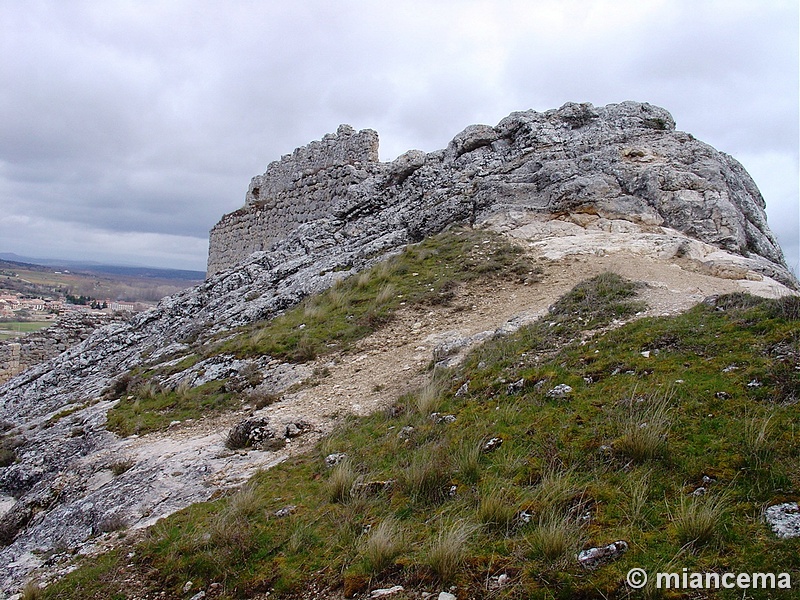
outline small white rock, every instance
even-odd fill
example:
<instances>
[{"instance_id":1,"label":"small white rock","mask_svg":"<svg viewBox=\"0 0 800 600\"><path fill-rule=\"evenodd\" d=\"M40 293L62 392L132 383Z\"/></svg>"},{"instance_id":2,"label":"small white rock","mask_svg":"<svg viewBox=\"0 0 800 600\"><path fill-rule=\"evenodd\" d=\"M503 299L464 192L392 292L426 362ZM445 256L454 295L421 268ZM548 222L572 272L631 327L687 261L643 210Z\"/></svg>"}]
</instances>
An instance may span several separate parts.
<instances>
[{"instance_id":1,"label":"small white rock","mask_svg":"<svg viewBox=\"0 0 800 600\"><path fill-rule=\"evenodd\" d=\"M573 391L571 386L564 384L559 384L547 392L547 397L558 398L563 398L569 395Z\"/></svg>"},{"instance_id":2,"label":"small white rock","mask_svg":"<svg viewBox=\"0 0 800 600\"><path fill-rule=\"evenodd\" d=\"M388 596L404 591L404 587L400 585L396 585L390 588L384 588L373 590L370 595L371 598L379 598Z\"/></svg>"},{"instance_id":3,"label":"small white rock","mask_svg":"<svg viewBox=\"0 0 800 600\"><path fill-rule=\"evenodd\" d=\"M795 502L789 502L771 506L765 510L765 519L777 536L782 539L787 539L796 537L800 537L800 506Z\"/></svg>"}]
</instances>

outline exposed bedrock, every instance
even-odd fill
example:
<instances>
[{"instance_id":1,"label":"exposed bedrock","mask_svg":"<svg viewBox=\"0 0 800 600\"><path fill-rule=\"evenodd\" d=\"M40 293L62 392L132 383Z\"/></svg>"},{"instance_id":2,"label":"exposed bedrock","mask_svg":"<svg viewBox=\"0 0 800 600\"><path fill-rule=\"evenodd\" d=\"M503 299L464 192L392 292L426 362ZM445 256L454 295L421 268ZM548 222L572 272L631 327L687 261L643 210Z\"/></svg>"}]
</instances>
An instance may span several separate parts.
<instances>
[{"instance_id":1,"label":"exposed bedrock","mask_svg":"<svg viewBox=\"0 0 800 600\"><path fill-rule=\"evenodd\" d=\"M377 161L377 134L370 130L358 132L347 126L269 165L265 173L252 179L243 208L226 216L211 230L208 270L209 277L246 260L251 253L280 246L292 232L305 224L321 222L333 236L363 235L368 239L388 235L416 241L457 221L473 221L507 208L530 211L551 218L584 213L677 230L691 237L743 256L758 255L774 265L770 275L790 283L779 245L767 225L764 200L750 177L736 160L676 129L670 113L648 104L629 102L603 107L575 103L542 113L531 111L513 113L494 127L473 124L454 137L446 149L427 154L413 149L387 164ZM308 236L311 247L325 242Z\"/></svg>"}]
</instances>

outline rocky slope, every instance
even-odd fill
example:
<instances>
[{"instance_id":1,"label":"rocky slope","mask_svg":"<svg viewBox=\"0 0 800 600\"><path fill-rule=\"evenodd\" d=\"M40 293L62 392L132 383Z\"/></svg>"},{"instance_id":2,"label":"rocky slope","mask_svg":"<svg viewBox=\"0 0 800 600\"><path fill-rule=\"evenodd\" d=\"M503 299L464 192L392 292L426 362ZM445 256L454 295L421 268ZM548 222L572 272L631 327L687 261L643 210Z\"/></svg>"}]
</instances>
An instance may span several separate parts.
<instances>
[{"instance_id":1,"label":"rocky slope","mask_svg":"<svg viewBox=\"0 0 800 600\"><path fill-rule=\"evenodd\" d=\"M109 325L54 359L27 371L0 387L0 419L7 423L5 437L17 441L16 462L0 469L1 518L0 588L11 592L31 569L119 524L139 527L244 479L253 469L279 461L289 451L238 453L224 450L224 436L239 414L210 423L178 424L169 432L122 439L105 429L105 417L114 401L101 399L116 377L143 365L175 364L213 337L253 321L269 318L340 279L376 263L408 244L460 222L489 227L515 238L548 265L546 283L528 295L515 288L506 298L503 311L492 311L462 327L449 327L446 319L405 336L411 358L400 367L396 356L385 362L386 380L427 360L437 345L451 338L467 345L523 314L539 314L556 298L559 286L606 268L623 271L636 267L637 279L650 281L653 297L679 295L682 303L700 300L706 294L743 289L766 295L786 294L796 285L767 226L763 198L737 161L678 131L667 111L645 104L627 103L599 108L571 103L555 111L514 113L495 127L470 126L443 150L429 154L412 151L387 164L377 162L376 136L346 128L278 162L251 183L245 208L225 217L212 232L208 278L204 284L171 297L126 324ZM214 379L234 379L254 369L261 373L263 388L277 394L312 376L311 367L285 364L267 357L246 361L219 355L171 374L170 386L196 387ZM325 392L297 394L269 409L282 434L309 418L318 432L330 427L334 404L348 410L365 410L375 404L348 401L340 385ZM311 208L296 208L299 201L312 203ZM346 362L339 377L349 378Z\"/></svg>"}]
</instances>

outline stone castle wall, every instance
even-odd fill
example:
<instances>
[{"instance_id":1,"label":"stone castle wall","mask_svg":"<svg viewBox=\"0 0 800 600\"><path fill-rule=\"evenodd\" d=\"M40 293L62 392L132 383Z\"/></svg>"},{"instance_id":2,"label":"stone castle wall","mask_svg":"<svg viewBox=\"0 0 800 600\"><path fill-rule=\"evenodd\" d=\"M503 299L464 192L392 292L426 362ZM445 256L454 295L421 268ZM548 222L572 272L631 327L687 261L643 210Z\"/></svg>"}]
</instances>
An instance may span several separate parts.
<instances>
[{"instance_id":1,"label":"stone castle wall","mask_svg":"<svg viewBox=\"0 0 800 600\"><path fill-rule=\"evenodd\" d=\"M243 256L267 249L299 225L329 216L336 205L349 196L350 189L368 178L374 166L379 164L378 151L378 134L372 130L357 131L343 124L337 131L294 151L269 165L265 173L252 178L246 197L244 208L227 215L211 230L208 269L209 276L232 266Z\"/></svg>"},{"instance_id":2,"label":"stone castle wall","mask_svg":"<svg viewBox=\"0 0 800 600\"><path fill-rule=\"evenodd\" d=\"M123 318L115 315L88 315L67 313L49 327L13 340L0 342L0 384L31 367L37 365L57 356L72 346L86 339L96 328L115 322L123 321Z\"/></svg>"},{"instance_id":3,"label":"stone castle wall","mask_svg":"<svg viewBox=\"0 0 800 600\"><path fill-rule=\"evenodd\" d=\"M8 380L12 377L21 372L20 360L21 350L21 344L14 342L6 342L0 343L0 383Z\"/></svg>"}]
</instances>

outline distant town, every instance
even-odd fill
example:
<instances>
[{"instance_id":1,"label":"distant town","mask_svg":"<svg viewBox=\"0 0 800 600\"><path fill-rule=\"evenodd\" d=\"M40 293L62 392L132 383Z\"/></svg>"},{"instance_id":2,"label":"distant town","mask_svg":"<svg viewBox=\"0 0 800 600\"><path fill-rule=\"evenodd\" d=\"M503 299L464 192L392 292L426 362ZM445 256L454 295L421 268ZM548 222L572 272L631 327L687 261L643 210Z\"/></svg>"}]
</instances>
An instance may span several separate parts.
<instances>
[{"instance_id":1,"label":"distant town","mask_svg":"<svg viewBox=\"0 0 800 600\"><path fill-rule=\"evenodd\" d=\"M140 312L154 305L154 303L138 302L129 302L107 299L94 299L84 296L68 296L63 299L35 298L25 297L17 293L0 293L0 318L7 319L13 319L23 321L27 319L36 320L53 320L60 314L66 311L85 312Z\"/></svg>"},{"instance_id":2,"label":"distant town","mask_svg":"<svg viewBox=\"0 0 800 600\"><path fill-rule=\"evenodd\" d=\"M68 313L96 314L133 313L140 312L151 307L154 303L120 301L108 299L92 299L82 296L59 299L26 297L18 293L0 292L0 340L19 337L46 327Z\"/></svg>"},{"instance_id":3,"label":"distant town","mask_svg":"<svg viewBox=\"0 0 800 600\"><path fill-rule=\"evenodd\" d=\"M42 329L65 316L85 314L98 316L118 314L132 314L143 311L155 305L159 299L197 283L196 279L179 277L169 271L161 271L155 274L94 272L88 270L74 271L68 269L0 260L0 341L16 338Z\"/></svg>"}]
</instances>

